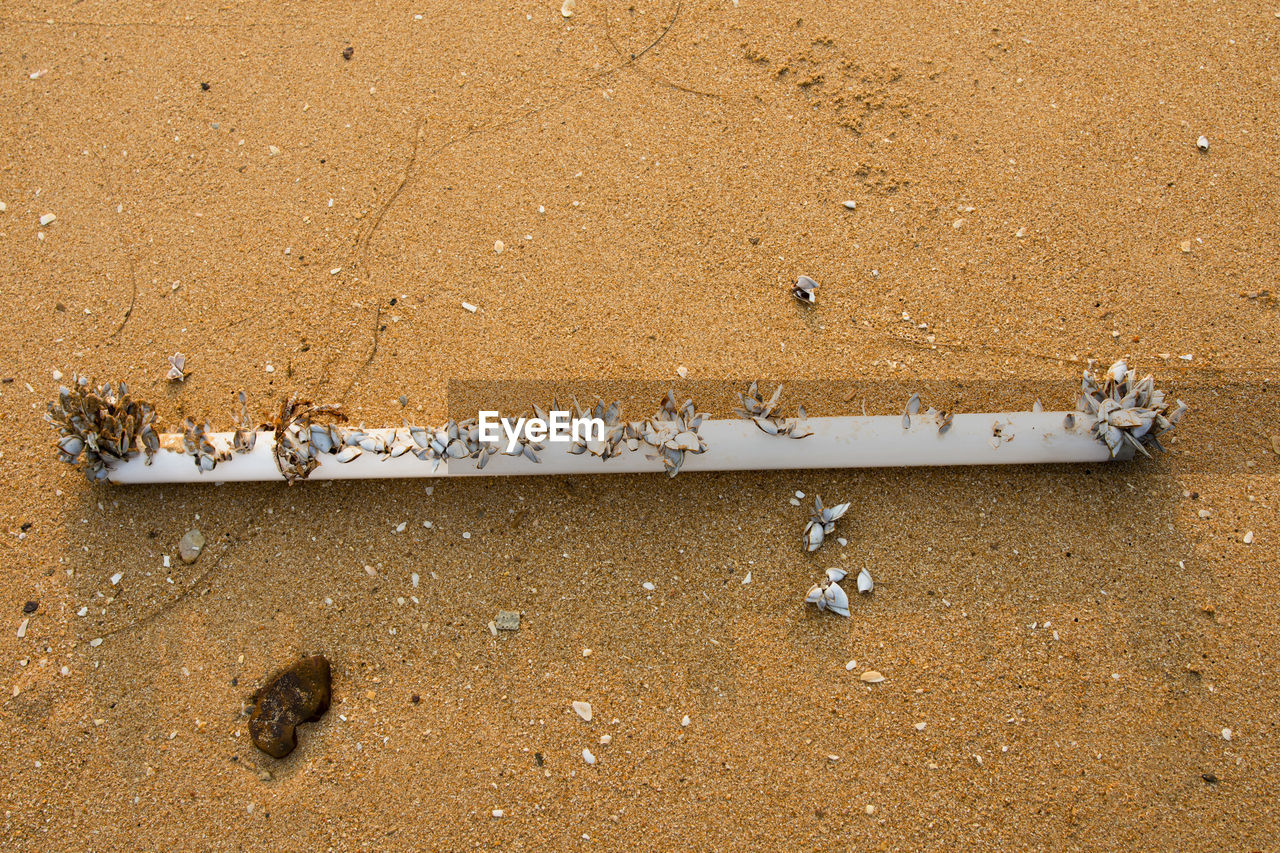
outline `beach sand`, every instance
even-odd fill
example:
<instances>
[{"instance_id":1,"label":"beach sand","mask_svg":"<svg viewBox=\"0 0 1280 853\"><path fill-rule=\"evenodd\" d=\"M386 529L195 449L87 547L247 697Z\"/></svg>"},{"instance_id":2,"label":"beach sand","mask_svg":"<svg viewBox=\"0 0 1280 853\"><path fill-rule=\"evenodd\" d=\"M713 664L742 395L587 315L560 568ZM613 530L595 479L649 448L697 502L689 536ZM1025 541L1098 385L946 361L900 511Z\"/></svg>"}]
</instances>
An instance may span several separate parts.
<instances>
[{"instance_id":1,"label":"beach sand","mask_svg":"<svg viewBox=\"0 0 1280 853\"><path fill-rule=\"evenodd\" d=\"M579 1L571 19L554 3L321 4L14 2L0 12L0 287L7 315L0 343L0 835L7 850L268 849L1276 849L1280 706L1276 684L1280 455L1277 281L1280 238L1280 7L1273 4L869 3ZM913 383L942 383L972 411L1008 380L1042 388L1046 407L1070 407L1081 369L1122 357L1193 407L1166 455L1104 466L564 478L128 488L93 487L55 456L43 408L75 371L130 383L172 429L190 414L227 428L238 388L264 418L291 391L338 404L369 426L444 420L451 380L650 381L779 379L802 389L810 413L896 412ZM263 678L301 653L332 660L334 705L279 762L253 748L242 709ZM807 587L831 565L870 569L878 586L845 620L802 606ZM794 491L854 503L834 542L805 555ZM177 560L178 540L195 526L209 541L196 564ZM799 273L822 282L813 309L787 293ZM498 609L523 611L520 630L490 635ZM173 351L189 356L186 383L163 381ZM569 705L592 702L588 724Z\"/></svg>"}]
</instances>

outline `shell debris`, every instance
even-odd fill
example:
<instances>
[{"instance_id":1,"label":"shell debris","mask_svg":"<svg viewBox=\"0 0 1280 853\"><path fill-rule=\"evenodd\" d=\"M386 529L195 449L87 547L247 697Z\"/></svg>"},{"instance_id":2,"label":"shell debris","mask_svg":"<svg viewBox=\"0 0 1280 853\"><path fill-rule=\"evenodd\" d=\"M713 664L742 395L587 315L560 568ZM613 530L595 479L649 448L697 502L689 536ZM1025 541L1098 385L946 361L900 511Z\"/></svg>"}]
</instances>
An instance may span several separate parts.
<instances>
[{"instance_id":1,"label":"shell debris","mask_svg":"<svg viewBox=\"0 0 1280 853\"><path fill-rule=\"evenodd\" d=\"M583 701L575 701L570 704L573 710L584 722L590 722L593 717L593 711L590 703Z\"/></svg>"},{"instance_id":2,"label":"shell debris","mask_svg":"<svg viewBox=\"0 0 1280 853\"><path fill-rule=\"evenodd\" d=\"M868 670L861 674L860 679L864 682L872 684L884 682L887 679L878 670Z\"/></svg>"}]
</instances>

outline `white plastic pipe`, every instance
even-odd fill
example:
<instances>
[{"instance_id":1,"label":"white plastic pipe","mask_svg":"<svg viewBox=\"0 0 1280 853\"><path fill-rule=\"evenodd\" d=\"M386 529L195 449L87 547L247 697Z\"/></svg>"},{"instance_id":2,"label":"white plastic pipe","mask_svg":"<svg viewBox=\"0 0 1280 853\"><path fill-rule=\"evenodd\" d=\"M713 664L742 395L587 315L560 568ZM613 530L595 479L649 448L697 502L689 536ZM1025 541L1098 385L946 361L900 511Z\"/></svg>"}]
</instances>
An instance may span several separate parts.
<instances>
[{"instance_id":1,"label":"white plastic pipe","mask_svg":"<svg viewBox=\"0 0 1280 853\"><path fill-rule=\"evenodd\" d=\"M945 433L939 434L936 421L924 415L913 416L911 426L904 430L901 416L811 417L802 422L814 434L800 439L766 435L751 420L705 420L698 432L708 447L703 454L686 454L682 471L712 471L1105 462L1112 458L1106 445L1090 433L1094 418L1077 412L958 413ZM324 453L308 480L663 472L663 462L646 458L655 451L645 445L604 461L588 453L568 454L569 443L547 441L537 463L522 457L493 454L483 469L477 469L475 460L423 461L409 453L390 459L367 452L345 464ZM141 454L110 470L109 481L121 484L264 481L284 479L273 458L273 432L258 432L254 450L219 463L211 472L200 472L191 456L182 451L181 435L167 434L149 466ZM230 447L232 433L215 433L212 440L220 447ZM406 429L394 430L401 442L410 441ZM365 430L390 439L393 430ZM1075 424L1068 430L1064 420L1071 413Z\"/></svg>"}]
</instances>

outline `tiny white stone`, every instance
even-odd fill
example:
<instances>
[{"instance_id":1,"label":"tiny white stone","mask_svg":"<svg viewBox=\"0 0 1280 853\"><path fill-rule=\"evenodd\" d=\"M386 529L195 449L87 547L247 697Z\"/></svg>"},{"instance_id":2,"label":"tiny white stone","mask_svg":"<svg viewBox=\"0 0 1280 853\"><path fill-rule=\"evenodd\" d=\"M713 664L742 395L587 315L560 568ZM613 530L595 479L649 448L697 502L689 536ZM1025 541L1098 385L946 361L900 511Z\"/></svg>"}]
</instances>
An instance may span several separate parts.
<instances>
[{"instance_id":1,"label":"tiny white stone","mask_svg":"<svg viewBox=\"0 0 1280 853\"><path fill-rule=\"evenodd\" d=\"M170 556L166 554L162 558L163 568L171 568L171 561Z\"/></svg>"},{"instance_id":2,"label":"tiny white stone","mask_svg":"<svg viewBox=\"0 0 1280 853\"><path fill-rule=\"evenodd\" d=\"M1200 151L1205 152L1209 151L1210 145L1209 141L1206 136L1202 135L1197 139L1197 147Z\"/></svg>"},{"instance_id":3,"label":"tiny white stone","mask_svg":"<svg viewBox=\"0 0 1280 853\"><path fill-rule=\"evenodd\" d=\"M83 617L87 616L88 612L88 606L83 606L75 613L79 617Z\"/></svg>"},{"instance_id":4,"label":"tiny white stone","mask_svg":"<svg viewBox=\"0 0 1280 853\"><path fill-rule=\"evenodd\" d=\"M681 721L681 727L687 727L691 724L691 719L689 715L685 715Z\"/></svg>"},{"instance_id":5,"label":"tiny white stone","mask_svg":"<svg viewBox=\"0 0 1280 853\"><path fill-rule=\"evenodd\" d=\"M110 581L112 585L118 585L121 580L124 573L118 572L111 576Z\"/></svg>"},{"instance_id":6,"label":"tiny white stone","mask_svg":"<svg viewBox=\"0 0 1280 853\"><path fill-rule=\"evenodd\" d=\"M275 367L269 363L265 365L264 369L266 373L274 373Z\"/></svg>"},{"instance_id":7,"label":"tiny white stone","mask_svg":"<svg viewBox=\"0 0 1280 853\"><path fill-rule=\"evenodd\" d=\"M789 503L793 506L800 506L800 500L794 497L789 499Z\"/></svg>"},{"instance_id":8,"label":"tiny white stone","mask_svg":"<svg viewBox=\"0 0 1280 853\"><path fill-rule=\"evenodd\" d=\"M653 591L656 589L655 585L651 582L646 581L642 585L643 588L648 591Z\"/></svg>"},{"instance_id":9,"label":"tiny white stone","mask_svg":"<svg viewBox=\"0 0 1280 853\"><path fill-rule=\"evenodd\" d=\"M561 7L561 13L563 17L568 18L572 17L576 8L576 4L575 0L564 0Z\"/></svg>"},{"instance_id":10,"label":"tiny white stone","mask_svg":"<svg viewBox=\"0 0 1280 853\"><path fill-rule=\"evenodd\" d=\"M1244 544L1249 545L1253 543L1255 538L1253 531L1250 530L1245 533L1242 540Z\"/></svg>"},{"instance_id":11,"label":"tiny white stone","mask_svg":"<svg viewBox=\"0 0 1280 853\"><path fill-rule=\"evenodd\" d=\"M919 731L923 731L926 727L926 723L922 721L914 724L915 729Z\"/></svg>"},{"instance_id":12,"label":"tiny white stone","mask_svg":"<svg viewBox=\"0 0 1280 853\"><path fill-rule=\"evenodd\" d=\"M584 748L582 755L585 762L589 765L593 765L597 762L595 756L591 753L589 749Z\"/></svg>"},{"instance_id":13,"label":"tiny white stone","mask_svg":"<svg viewBox=\"0 0 1280 853\"><path fill-rule=\"evenodd\" d=\"M1223 728L1221 734L1222 738L1226 741L1230 741L1232 738L1232 730L1229 728Z\"/></svg>"},{"instance_id":14,"label":"tiny white stone","mask_svg":"<svg viewBox=\"0 0 1280 853\"><path fill-rule=\"evenodd\" d=\"M590 722L593 717L592 707L589 702L581 701L575 701L570 704L574 711L583 721Z\"/></svg>"},{"instance_id":15,"label":"tiny white stone","mask_svg":"<svg viewBox=\"0 0 1280 853\"><path fill-rule=\"evenodd\" d=\"M407 526L407 522L402 522L397 525L395 529L397 533L403 533Z\"/></svg>"},{"instance_id":16,"label":"tiny white stone","mask_svg":"<svg viewBox=\"0 0 1280 853\"><path fill-rule=\"evenodd\" d=\"M500 818L504 817L505 812L501 809L494 809L491 814L493 818Z\"/></svg>"},{"instance_id":17,"label":"tiny white stone","mask_svg":"<svg viewBox=\"0 0 1280 853\"><path fill-rule=\"evenodd\" d=\"M101 646L104 641L103 638L99 637L90 641L90 646L95 647Z\"/></svg>"},{"instance_id":18,"label":"tiny white stone","mask_svg":"<svg viewBox=\"0 0 1280 853\"><path fill-rule=\"evenodd\" d=\"M471 533L469 532L463 532L462 537L464 539L469 540L471 537Z\"/></svg>"},{"instance_id":19,"label":"tiny white stone","mask_svg":"<svg viewBox=\"0 0 1280 853\"><path fill-rule=\"evenodd\" d=\"M797 490L795 493L795 498L803 500L807 494L802 491Z\"/></svg>"},{"instance_id":20,"label":"tiny white stone","mask_svg":"<svg viewBox=\"0 0 1280 853\"><path fill-rule=\"evenodd\" d=\"M418 573L414 572L416 573L411 573L411 584L413 588L418 588L420 579Z\"/></svg>"},{"instance_id":21,"label":"tiny white stone","mask_svg":"<svg viewBox=\"0 0 1280 853\"><path fill-rule=\"evenodd\" d=\"M601 736L600 741L600 745L607 745L611 744L612 740L611 735L606 734Z\"/></svg>"},{"instance_id":22,"label":"tiny white stone","mask_svg":"<svg viewBox=\"0 0 1280 853\"><path fill-rule=\"evenodd\" d=\"M743 586L752 582L752 574L749 570L742 582Z\"/></svg>"},{"instance_id":23,"label":"tiny white stone","mask_svg":"<svg viewBox=\"0 0 1280 853\"><path fill-rule=\"evenodd\" d=\"M45 213L39 217L39 224L42 226L47 226L56 220L56 215L52 213Z\"/></svg>"},{"instance_id":24,"label":"tiny white stone","mask_svg":"<svg viewBox=\"0 0 1280 853\"><path fill-rule=\"evenodd\" d=\"M468 302L462 301L462 307L469 312L474 313L478 310L476 306Z\"/></svg>"},{"instance_id":25,"label":"tiny white stone","mask_svg":"<svg viewBox=\"0 0 1280 853\"><path fill-rule=\"evenodd\" d=\"M64 377L61 371L55 368L52 372L52 377L54 381L59 381Z\"/></svg>"},{"instance_id":26,"label":"tiny white stone","mask_svg":"<svg viewBox=\"0 0 1280 853\"><path fill-rule=\"evenodd\" d=\"M857 205L856 200L847 200L842 202L843 206L847 209L852 210L856 209Z\"/></svg>"},{"instance_id":27,"label":"tiny white stone","mask_svg":"<svg viewBox=\"0 0 1280 853\"><path fill-rule=\"evenodd\" d=\"M330 274L332 275L336 275L340 273L341 271L341 267L335 267L330 270Z\"/></svg>"},{"instance_id":28,"label":"tiny white stone","mask_svg":"<svg viewBox=\"0 0 1280 853\"><path fill-rule=\"evenodd\" d=\"M688 373L688 369L683 365L679 365L676 370L677 374L682 378L687 378Z\"/></svg>"},{"instance_id":29,"label":"tiny white stone","mask_svg":"<svg viewBox=\"0 0 1280 853\"><path fill-rule=\"evenodd\" d=\"M495 253L500 254L504 251L505 247L503 241L497 240L494 244L494 249Z\"/></svg>"},{"instance_id":30,"label":"tiny white stone","mask_svg":"<svg viewBox=\"0 0 1280 853\"><path fill-rule=\"evenodd\" d=\"M857 665L856 660L851 660L846 663L845 668L847 671L851 671L855 669Z\"/></svg>"},{"instance_id":31,"label":"tiny white stone","mask_svg":"<svg viewBox=\"0 0 1280 853\"><path fill-rule=\"evenodd\" d=\"M366 564L363 568L369 577L373 577L377 575L376 569L371 565Z\"/></svg>"}]
</instances>

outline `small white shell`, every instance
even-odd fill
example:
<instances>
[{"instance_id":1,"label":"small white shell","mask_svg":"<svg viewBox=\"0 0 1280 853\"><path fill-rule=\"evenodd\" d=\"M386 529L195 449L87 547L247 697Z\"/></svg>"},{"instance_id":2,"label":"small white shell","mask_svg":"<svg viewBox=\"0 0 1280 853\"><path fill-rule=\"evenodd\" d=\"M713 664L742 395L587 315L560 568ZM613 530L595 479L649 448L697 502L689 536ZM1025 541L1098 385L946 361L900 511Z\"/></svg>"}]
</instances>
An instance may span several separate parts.
<instances>
[{"instance_id":1,"label":"small white shell","mask_svg":"<svg viewBox=\"0 0 1280 853\"><path fill-rule=\"evenodd\" d=\"M837 583L844 579L847 573L843 570L838 568L828 568L826 571L827 578L833 583Z\"/></svg>"},{"instance_id":2,"label":"small white shell","mask_svg":"<svg viewBox=\"0 0 1280 853\"><path fill-rule=\"evenodd\" d=\"M345 463L353 460L362 454L359 447L351 446L347 446L334 457L340 463Z\"/></svg>"},{"instance_id":3,"label":"small white shell","mask_svg":"<svg viewBox=\"0 0 1280 853\"><path fill-rule=\"evenodd\" d=\"M874 588L874 583L872 578L867 569L863 568L857 578L857 591L862 594L867 594L872 592Z\"/></svg>"}]
</instances>

